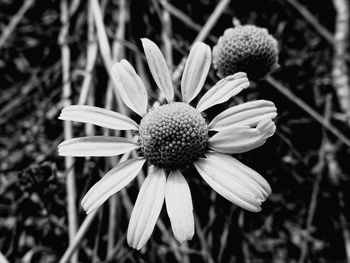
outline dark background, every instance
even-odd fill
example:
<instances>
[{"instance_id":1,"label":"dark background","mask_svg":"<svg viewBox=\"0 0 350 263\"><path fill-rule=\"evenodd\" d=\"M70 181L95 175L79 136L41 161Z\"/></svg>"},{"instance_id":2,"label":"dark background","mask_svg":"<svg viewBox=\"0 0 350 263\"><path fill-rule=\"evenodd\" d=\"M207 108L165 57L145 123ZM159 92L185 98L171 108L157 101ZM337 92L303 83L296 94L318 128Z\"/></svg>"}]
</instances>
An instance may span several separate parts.
<instances>
[{"instance_id":1,"label":"dark background","mask_svg":"<svg viewBox=\"0 0 350 263\"><path fill-rule=\"evenodd\" d=\"M126 234L130 205L134 203L138 190L137 182L130 184L125 192L114 197L116 230L110 232L110 207L107 202L87 230L79 248L79 262L302 262L350 262L345 247L350 248L349 222L349 148L339 134L335 135L330 129L336 129L349 138L349 127L346 114L340 105L332 73L335 56L334 34L337 14L332 0L246 0L230 2L204 42L212 47L226 28L232 27L233 17L243 24L252 24L266 28L279 42L279 68L270 78L258 81L234 100L222 107L232 106L235 102L267 98L275 103L279 114L276 120L277 132L264 146L236 157L263 175L271 185L273 192L263 206L262 212L256 214L244 211L216 194L195 172L186 174L192 193L196 222L196 232L193 240L181 246L173 238L167 215L164 210L155 230L145 249L138 252L129 248L126 242ZM62 30L60 1L33 1L1 0L0 5L0 241L0 250L9 262L58 262L68 247L68 222L66 208L66 171L63 158L57 155L57 146L63 139L63 122L57 119L62 106L62 68L64 61L62 54L62 42L70 50L69 65L72 104L78 103L83 81L87 73L92 77L91 88L87 101L101 107L105 107L108 90L108 74L99 49L91 72L86 72L88 40L88 1L73 1L68 3L71 7L67 34L64 42L58 41ZM139 39L146 36L162 46L162 32L165 26L162 17L165 9L159 0L128 1L122 12L119 0L100 0L104 17L104 25L110 44L121 43L124 48L123 56L134 65L140 62L145 71L141 76L153 81L146 65ZM172 24L169 38L172 46L174 69L188 52L191 44L217 5L219 1L200 0L178 1L171 0L170 10L183 12L183 20L170 14ZM79 225L84 221L85 214L79 204L87 189L109 170L112 162L107 158L76 158L74 165ZM115 38L121 12L126 14L125 36L121 39ZM204 88L209 89L218 79L212 67ZM74 124L74 136L84 135L86 130L82 124ZM322 126L315 115L311 115L304 110L307 105L324 121ZM348 47L342 58L348 67L350 58ZM30 3L24 13L18 14L25 3ZM113 235L115 242L109 243L108 235ZM13 29L10 23L19 18ZM95 128L96 133L101 135L102 129ZM156 91L156 85L151 85L151 91ZM117 109L114 101L111 108ZM343 73L349 75L346 67Z\"/></svg>"}]
</instances>

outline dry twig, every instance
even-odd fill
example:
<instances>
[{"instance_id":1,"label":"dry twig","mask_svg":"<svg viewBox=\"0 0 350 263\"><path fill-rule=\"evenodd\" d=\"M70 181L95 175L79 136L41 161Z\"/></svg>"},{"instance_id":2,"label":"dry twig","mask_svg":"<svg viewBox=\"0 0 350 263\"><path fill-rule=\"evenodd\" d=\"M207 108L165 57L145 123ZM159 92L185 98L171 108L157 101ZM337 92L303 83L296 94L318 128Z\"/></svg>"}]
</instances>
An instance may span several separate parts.
<instances>
[{"instance_id":1,"label":"dry twig","mask_svg":"<svg viewBox=\"0 0 350 263\"><path fill-rule=\"evenodd\" d=\"M323 128L323 135L319 153L318 156L318 163L314 167L312 171L316 176L315 180L314 180L312 193L306 221L305 231L305 235L301 244L301 251L299 259L299 263L305 262L308 252L308 237L311 230L314 217L316 209L317 201L320 188L320 184L322 177L323 172L326 167L325 157L326 155L326 145L327 141L326 130L327 129ZM325 115L325 120L329 121L331 114L331 102L332 98L330 95L326 98Z\"/></svg>"},{"instance_id":2,"label":"dry twig","mask_svg":"<svg viewBox=\"0 0 350 263\"><path fill-rule=\"evenodd\" d=\"M202 28L202 26L191 19L188 15L184 13L180 10L167 1L165 1L161 0L160 2L165 10L169 12L169 14L170 14L176 18L181 21L189 27L197 31L200 31ZM217 39L215 36L211 35L209 35L210 40L211 40L216 43Z\"/></svg>"},{"instance_id":3,"label":"dry twig","mask_svg":"<svg viewBox=\"0 0 350 263\"><path fill-rule=\"evenodd\" d=\"M305 19L307 21L312 25L319 34L331 44L335 43L334 42L334 39L332 35L329 31L329 30L324 27L317 19L305 6L301 5L298 1L294 0L287 0L287 2L295 8Z\"/></svg>"},{"instance_id":4,"label":"dry twig","mask_svg":"<svg viewBox=\"0 0 350 263\"><path fill-rule=\"evenodd\" d=\"M92 14L92 10L91 1L89 1L88 8L87 24L88 28L87 27L88 37L87 52L84 78L82 83L79 97L78 101L78 105L81 105L86 104L88 96L90 91L92 79L92 71L95 65L97 58L98 50L98 46L96 40L94 27L94 23Z\"/></svg>"},{"instance_id":5,"label":"dry twig","mask_svg":"<svg viewBox=\"0 0 350 263\"><path fill-rule=\"evenodd\" d=\"M350 140L340 131L328 121L298 97L276 80L270 76L268 77L267 78L267 82L273 87L302 109L318 122L329 131L335 135L339 140L349 147L350 147Z\"/></svg>"},{"instance_id":6,"label":"dry twig","mask_svg":"<svg viewBox=\"0 0 350 263\"><path fill-rule=\"evenodd\" d=\"M129 13L127 3L125 0L119 0L118 21L118 25L116 29L115 34L114 40L112 46L113 62L120 60L124 55L124 47L120 44L118 40L125 38L125 30L128 13ZM107 250L107 257L110 257L114 250L115 244L115 239L117 227L117 209L119 202L117 195L113 195L109 200L109 218ZM113 90L113 84L110 80L108 85L105 108L112 108ZM124 113L127 112L123 103L122 105L119 93L116 98L118 102L118 108L120 112ZM109 158L110 166L114 166L118 163L119 157ZM115 131L114 135L119 136L120 131Z\"/></svg>"},{"instance_id":7,"label":"dry twig","mask_svg":"<svg viewBox=\"0 0 350 263\"><path fill-rule=\"evenodd\" d=\"M59 43L61 46L62 68L62 72L63 92L62 91L63 105L66 106L71 105L70 96L71 96L70 75L70 50L68 44L69 17L68 8L68 4L66 0L61 0L60 12L61 28L59 39ZM74 157L65 157L65 166L67 171L66 175L67 201L68 208L67 210L68 214L69 230L69 238L70 244L75 236L77 229L77 221L76 198L76 194L75 175L73 167L74 165ZM71 121L64 121L64 139L67 140L73 138L73 129ZM72 258L72 262L78 262L78 254L76 253Z\"/></svg>"},{"instance_id":8,"label":"dry twig","mask_svg":"<svg viewBox=\"0 0 350 263\"><path fill-rule=\"evenodd\" d=\"M162 13L162 17L161 18L163 26L161 36L162 34L163 48L163 49L168 66L170 71L172 71L173 65L172 45L171 41L172 29L172 24L170 15L168 11L169 10L164 9ZM163 3L163 7L168 1L166 0L162 0L160 1Z\"/></svg>"},{"instance_id":9,"label":"dry twig","mask_svg":"<svg viewBox=\"0 0 350 263\"><path fill-rule=\"evenodd\" d=\"M0 37L0 51L4 45L9 37L13 32L19 23L22 19L24 15L34 3L34 0L26 0L18 11L12 18L8 25L4 28L2 29L2 33Z\"/></svg>"},{"instance_id":10,"label":"dry twig","mask_svg":"<svg viewBox=\"0 0 350 263\"><path fill-rule=\"evenodd\" d=\"M214 26L224 11L225 11L231 0L221 0L216 7L210 16L205 24L201 29L194 41L193 41L191 46L195 43L201 41L202 41L209 35L210 31ZM180 78L182 74L185 64L187 57L184 57L179 64L173 73L172 79L173 77L174 82L177 82Z\"/></svg>"},{"instance_id":11,"label":"dry twig","mask_svg":"<svg viewBox=\"0 0 350 263\"><path fill-rule=\"evenodd\" d=\"M347 0L333 0L334 5L336 12L336 16L334 41L334 54L333 58L332 79L333 85L337 94L339 103L342 110L345 114L349 123L350 117L350 91L348 69L346 61L346 54L348 45L349 33L349 4Z\"/></svg>"},{"instance_id":12,"label":"dry twig","mask_svg":"<svg viewBox=\"0 0 350 263\"><path fill-rule=\"evenodd\" d=\"M98 209L87 215L73 239L69 246L60 260L59 263L65 263L69 261L73 254L79 246L81 243L81 241L85 234L89 228L89 227L93 221L93 220L98 213Z\"/></svg>"}]
</instances>

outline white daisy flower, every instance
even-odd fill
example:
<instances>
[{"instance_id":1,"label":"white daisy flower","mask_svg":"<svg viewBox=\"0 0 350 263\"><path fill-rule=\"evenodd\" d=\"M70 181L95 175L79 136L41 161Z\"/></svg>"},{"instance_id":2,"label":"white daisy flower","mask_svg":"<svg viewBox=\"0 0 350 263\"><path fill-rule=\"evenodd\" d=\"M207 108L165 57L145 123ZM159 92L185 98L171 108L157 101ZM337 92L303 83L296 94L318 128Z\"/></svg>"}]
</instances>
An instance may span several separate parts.
<instances>
[{"instance_id":1,"label":"white daisy flower","mask_svg":"<svg viewBox=\"0 0 350 263\"><path fill-rule=\"evenodd\" d=\"M102 136L93 136L71 139L60 144L58 148L60 156L111 156L120 155L139 148L140 156L120 163L110 171L88 191L82 201L82 206L88 214L103 204L107 199L130 183L139 173L145 163L149 166L148 174L139 192L130 220L127 235L128 244L135 249L141 249L149 239L160 213L164 200L175 238L180 242L192 239L194 232L194 220L191 193L186 180L182 174L184 170L193 165L205 181L218 193L233 203L249 211L256 212L261 210L261 204L271 192L270 186L262 176L230 155L251 150L264 144L267 138L274 134L276 127L272 120L277 114L275 106L272 102L264 100L253 101L229 108L218 115L208 124L201 113L212 106L226 101L250 85L245 73L237 73L222 80L204 94L195 108L189 104L200 92L206 79L211 63L211 52L209 46L201 42L196 43L191 50L185 66L181 84L182 102L174 102L174 90L167 64L157 45L148 39L141 39L151 73L158 87L164 95L168 103L148 111L148 102L146 89L142 81L128 61L123 60L113 65L111 72L115 85L125 105L143 118L138 125L130 118L119 113L96 107L81 105L68 106L61 111L60 119L88 123L111 129L138 131L139 140L135 142L126 138ZM214 135L210 137L208 131L214 131Z\"/></svg>"}]
</instances>

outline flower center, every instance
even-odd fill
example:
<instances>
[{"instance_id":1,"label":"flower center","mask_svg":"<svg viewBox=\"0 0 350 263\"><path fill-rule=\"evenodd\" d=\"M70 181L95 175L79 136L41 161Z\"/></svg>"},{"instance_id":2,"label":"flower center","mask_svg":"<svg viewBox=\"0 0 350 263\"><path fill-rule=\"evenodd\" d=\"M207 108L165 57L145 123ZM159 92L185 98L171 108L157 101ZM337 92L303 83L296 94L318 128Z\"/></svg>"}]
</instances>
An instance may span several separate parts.
<instances>
[{"instance_id":1,"label":"flower center","mask_svg":"<svg viewBox=\"0 0 350 263\"><path fill-rule=\"evenodd\" d=\"M176 102L158 107L148 113L141 121L139 130L140 134L141 151L146 159L156 166L173 169L185 168L202 156L205 152L208 138L208 129L204 119L198 111L186 103Z\"/></svg>"}]
</instances>

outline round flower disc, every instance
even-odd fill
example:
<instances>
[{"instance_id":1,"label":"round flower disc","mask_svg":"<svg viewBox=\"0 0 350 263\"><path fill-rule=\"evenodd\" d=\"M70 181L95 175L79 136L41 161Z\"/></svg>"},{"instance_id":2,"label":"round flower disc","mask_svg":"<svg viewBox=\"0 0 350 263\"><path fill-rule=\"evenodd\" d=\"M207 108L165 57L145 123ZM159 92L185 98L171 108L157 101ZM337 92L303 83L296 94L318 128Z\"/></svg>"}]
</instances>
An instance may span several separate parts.
<instances>
[{"instance_id":1,"label":"round flower disc","mask_svg":"<svg viewBox=\"0 0 350 263\"><path fill-rule=\"evenodd\" d=\"M165 168L172 169L178 169L185 168L204 155L206 149L208 137L208 132L207 125L204 119L198 111L189 105L185 103L176 102L158 107L149 112L141 121L140 126L140 136L141 150L145 158L154 165Z\"/></svg>"},{"instance_id":2,"label":"round flower disc","mask_svg":"<svg viewBox=\"0 0 350 263\"><path fill-rule=\"evenodd\" d=\"M213 49L213 64L219 77L225 77L241 71L246 72L249 78L253 80L258 80L278 68L278 51L277 42L274 37L270 35L266 29L250 25L245 25L227 29L219 39L217 44Z\"/></svg>"}]
</instances>

